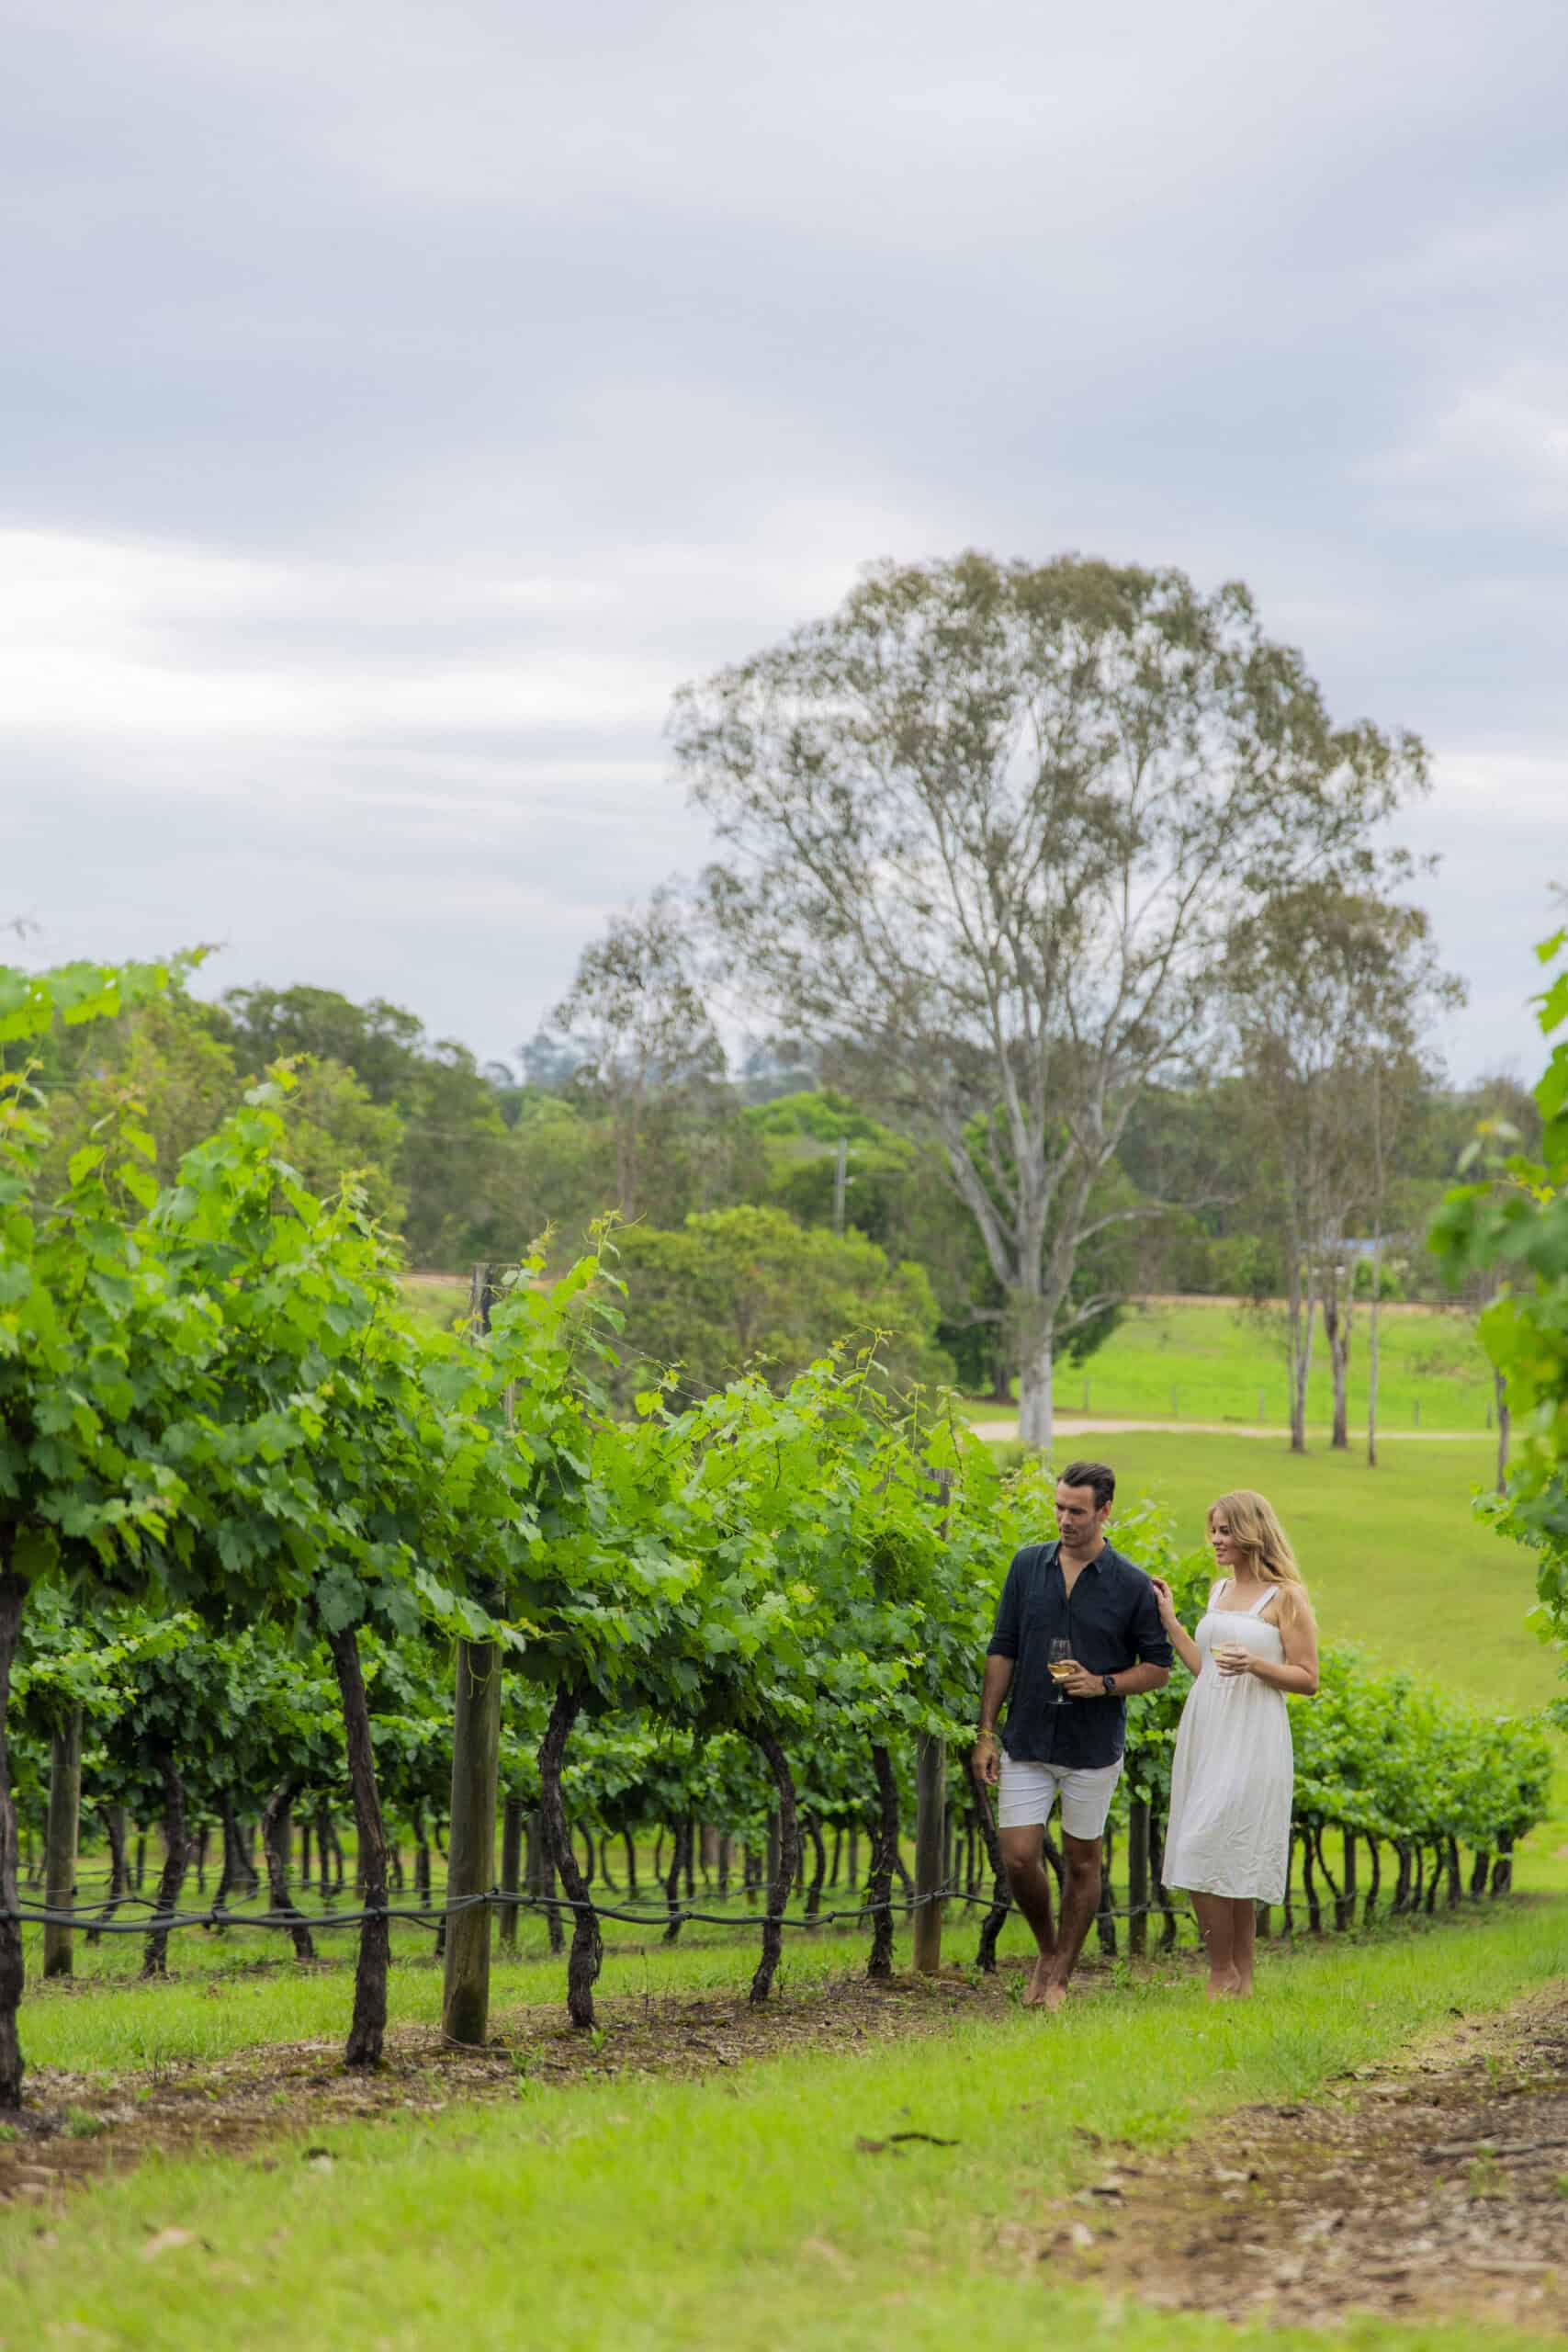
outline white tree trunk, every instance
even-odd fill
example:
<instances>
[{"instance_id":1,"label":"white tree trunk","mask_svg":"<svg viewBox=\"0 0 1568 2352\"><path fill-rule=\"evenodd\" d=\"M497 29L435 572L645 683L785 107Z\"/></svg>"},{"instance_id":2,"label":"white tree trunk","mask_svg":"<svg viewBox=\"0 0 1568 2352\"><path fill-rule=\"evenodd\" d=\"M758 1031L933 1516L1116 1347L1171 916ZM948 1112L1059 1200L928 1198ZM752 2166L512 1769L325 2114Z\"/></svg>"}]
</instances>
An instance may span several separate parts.
<instances>
[{"instance_id":1,"label":"white tree trunk","mask_svg":"<svg viewBox=\"0 0 1568 2352\"><path fill-rule=\"evenodd\" d=\"M1054 1436L1054 1349L1052 1333L1048 1326L1043 1338L1037 1338L1021 1351L1018 1436L1022 1442L1046 1451L1052 1446Z\"/></svg>"},{"instance_id":2,"label":"white tree trunk","mask_svg":"<svg viewBox=\"0 0 1568 2352\"><path fill-rule=\"evenodd\" d=\"M1348 1379L1352 1336L1355 1298L1353 1277L1348 1265L1334 1258L1325 1267L1323 1297L1323 1311L1328 1344L1333 1389L1332 1450L1348 1450Z\"/></svg>"},{"instance_id":3,"label":"white tree trunk","mask_svg":"<svg viewBox=\"0 0 1568 2352\"><path fill-rule=\"evenodd\" d=\"M1292 1234L1292 1269L1287 1301L1287 1330L1292 1452L1305 1453L1307 1396L1313 1351L1314 1312L1316 1298L1312 1260L1308 1257L1303 1273L1298 1245Z\"/></svg>"},{"instance_id":4,"label":"white tree trunk","mask_svg":"<svg viewBox=\"0 0 1568 2352\"><path fill-rule=\"evenodd\" d=\"M1369 1466L1378 1466L1377 1446L1380 1356L1381 1231L1374 1238L1371 1264L1371 1291L1369 1325L1369 1385L1367 1437L1367 1458ZM1379 1208L1381 1216L1382 1203L1380 1193Z\"/></svg>"}]
</instances>

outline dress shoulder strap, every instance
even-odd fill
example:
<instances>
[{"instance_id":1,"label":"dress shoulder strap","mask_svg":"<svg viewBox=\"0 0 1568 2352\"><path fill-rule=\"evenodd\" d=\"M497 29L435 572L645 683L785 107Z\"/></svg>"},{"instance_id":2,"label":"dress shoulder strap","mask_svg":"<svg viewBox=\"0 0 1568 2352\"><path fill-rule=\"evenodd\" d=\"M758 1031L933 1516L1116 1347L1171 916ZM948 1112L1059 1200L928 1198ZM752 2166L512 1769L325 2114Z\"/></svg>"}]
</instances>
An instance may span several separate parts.
<instances>
[{"instance_id":1,"label":"dress shoulder strap","mask_svg":"<svg viewBox=\"0 0 1568 2352\"><path fill-rule=\"evenodd\" d=\"M1260 1617L1275 1596L1278 1589L1277 1586L1269 1585L1258 1600L1252 1604L1247 1612L1250 1615Z\"/></svg>"},{"instance_id":2,"label":"dress shoulder strap","mask_svg":"<svg viewBox=\"0 0 1568 2352\"><path fill-rule=\"evenodd\" d=\"M1229 1579L1224 1577L1219 1577L1213 1582L1209 1593L1207 1606L1210 1611L1213 1611L1217 1600Z\"/></svg>"}]
</instances>

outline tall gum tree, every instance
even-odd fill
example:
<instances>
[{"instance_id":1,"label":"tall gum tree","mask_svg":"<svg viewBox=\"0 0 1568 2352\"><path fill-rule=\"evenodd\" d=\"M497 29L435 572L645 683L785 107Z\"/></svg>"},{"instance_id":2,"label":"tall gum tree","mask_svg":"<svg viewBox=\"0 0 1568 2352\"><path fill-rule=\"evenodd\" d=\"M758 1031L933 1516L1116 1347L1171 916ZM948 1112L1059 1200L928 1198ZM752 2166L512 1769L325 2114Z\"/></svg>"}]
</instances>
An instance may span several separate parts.
<instances>
[{"instance_id":1,"label":"tall gum tree","mask_svg":"<svg viewBox=\"0 0 1568 2352\"><path fill-rule=\"evenodd\" d=\"M1242 1080L1237 1119L1264 1208L1282 1247L1292 1450L1304 1452L1314 1311L1322 1306L1334 1398L1332 1445L1348 1447L1348 1380L1354 1298L1348 1237L1380 1218L1386 1203L1388 1149L1410 1119L1410 1102L1438 1080L1438 1066L1427 1040L1437 1017L1463 1000L1462 984L1439 969L1421 910L1316 879L1278 893L1232 928L1222 991L1234 1026L1233 1048Z\"/></svg>"},{"instance_id":2,"label":"tall gum tree","mask_svg":"<svg viewBox=\"0 0 1568 2352\"><path fill-rule=\"evenodd\" d=\"M969 553L949 562L874 568L834 613L680 695L672 725L677 760L723 848L705 879L705 903L729 971L756 1011L809 1042L903 1125L935 1137L1009 1306L1021 1370L1020 1434L1033 1444L1051 1441L1054 1358L1063 1339L1104 1303L1073 1296L1074 1270L1094 1236L1136 1210L1096 1196L1142 1088L1201 1048L1228 928L1265 896L1310 873L1369 871L1372 828L1426 778L1421 743L1363 721L1336 727L1298 651L1265 638L1244 585L1202 595L1185 576L1064 556L1037 568Z\"/></svg>"}]
</instances>

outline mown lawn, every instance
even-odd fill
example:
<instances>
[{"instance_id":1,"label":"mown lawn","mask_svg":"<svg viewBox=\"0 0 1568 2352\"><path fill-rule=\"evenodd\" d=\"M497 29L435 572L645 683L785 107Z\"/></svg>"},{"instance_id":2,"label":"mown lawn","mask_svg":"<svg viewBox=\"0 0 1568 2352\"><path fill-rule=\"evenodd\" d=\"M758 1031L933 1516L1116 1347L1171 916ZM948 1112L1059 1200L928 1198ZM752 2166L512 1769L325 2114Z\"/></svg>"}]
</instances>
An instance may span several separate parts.
<instances>
[{"instance_id":1,"label":"mown lawn","mask_svg":"<svg viewBox=\"0 0 1568 2352\"><path fill-rule=\"evenodd\" d=\"M1288 1409L1280 1311L1227 1299L1149 1302L1131 1307L1107 1343L1086 1364L1058 1368L1055 1402L1062 1414L1287 1426ZM1493 1395L1491 1373L1470 1317L1442 1308L1385 1308L1380 1321L1380 1423L1391 1431L1416 1428L1484 1431ZM1368 1391L1365 1306L1357 1308L1348 1392L1352 1425L1364 1430ZM1331 1385L1320 1334L1309 1394L1309 1423L1327 1429L1332 1410ZM996 1416L998 1407L976 1402L971 1408L978 1419Z\"/></svg>"},{"instance_id":2,"label":"mown lawn","mask_svg":"<svg viewBox=\"0 0 1568 2352\"><path fill-rule=\"evenodd\" d=\"M1314 2334L1150 2312L1058 2282L1042 2254L1049 2201L1094 2175L1096 2137L1168 2150L1205 2117L1252 2101L1297 2099L1450 2015L1490 2011L1562 1970L1564 1908L1540 1905L1356 1946L1269 1955L1258 2000L1210 2010L1193 1984L1153 1975L1132 1988L1083 1999L1055 2025L1027 2012L954 2018L946 2034L851 2055L789 2054L727 2077L689 2084L615 2078L557 2093L521 2082L515 2105L329 2128L247 2161L148 2164L55 2214L16 2206L0 2217L0 2344L10 2348L158 2346L160 2352L309 2346L321 2352L423 2352L423 2346L551 2346L551 2352L654 2352L709 2346L748 2352L922 2352L970 2340L1058 2341L1187 2352L1318 2345ZM1365 2322L1337 2338L1372 2352L1531 2344L1520 2331ZM897 2131L928 2132L950 2145L886 2146Z\"/></svg>"}]
</instances>

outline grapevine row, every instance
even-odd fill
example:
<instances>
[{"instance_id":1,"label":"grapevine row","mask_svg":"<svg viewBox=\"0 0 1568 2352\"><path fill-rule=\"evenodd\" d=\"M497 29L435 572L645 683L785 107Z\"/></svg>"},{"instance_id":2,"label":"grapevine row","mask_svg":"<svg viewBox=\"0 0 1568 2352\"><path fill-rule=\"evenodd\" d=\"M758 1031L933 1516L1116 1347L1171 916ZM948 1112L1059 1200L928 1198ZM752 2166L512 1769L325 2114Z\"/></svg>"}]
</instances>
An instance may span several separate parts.
<instances>
[{"instance_id":1,"label":"grapevine row","mask_svg":"<svg viewBox=\"0 0 1568 2352\"><path fill-rule=\"evenodd\" d=\"M400 1860L387 1815L425 1822L446 1803L452 1871L445 2026L455 2040L482 2039L491 1886L497 1788L530 1815L573 1924L567 1998L575 2023L590 2025L603 1942L571 1819L618 1833L649 1820L773 1825L753 1998L768 1996L799 1861L800 1823L870 1825L871 1973L889 1971L904 1777L919 1739L964 1753L995 1596L1011 1553L1048 1525L1049 1487L1037 1464L1003 1477L947 1397L889 1395L872 1343L817 1363L778 1393L757 1373L688 1404L675 1381L651 1377L628 1411L611 1407L619 1313L612 1238L554 1284L533 1259L480 1285L465 1329L431 1334L402 1311L396 1255L353 1192L317 1200L285 1159L281 1068L159 1188L136 1103L126 1100L62 1170L54 1161L41 1072L23 1064L0 1078L0 2105L20 2099L23 1962L12 1747L28 1796L28 1738L49 1737L53 1894L68 1893L82 1754L96 1801L165 1830L158 1916L178 1917L196 1813L260 1814L273 1908L287 1911L288 1816L324 1792L352 1801L363 1905L348 2063L376 2064L385 2034L391 1883ZM1476 1719L1346 1658L1330 1670L1328 1703L1303 1718L1302 1830L1309 1866L1325 1870L1325 1826L1416 1850L1502 1850L1540 1809L1546 1752L1527 1730ZM0 995L0 1043L117 1011L158 973L76 971ZM1134 1710L1127 1779L1129 1829L1158 1820L1179 1691L1174 1686ZM1122 1545L1190 1600L1200 1573L1149 1515L1120 1522Z\"/></svg>"}]
</instances>

